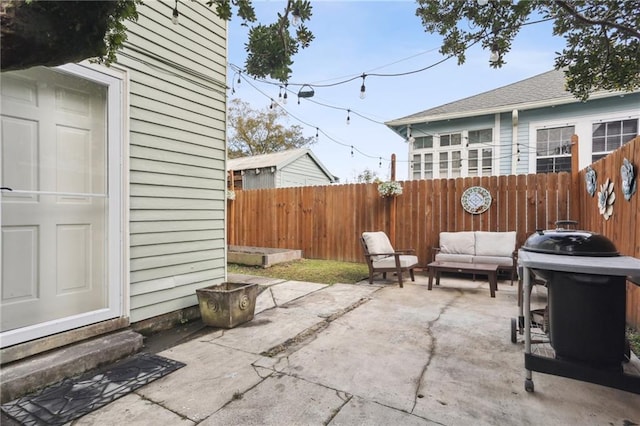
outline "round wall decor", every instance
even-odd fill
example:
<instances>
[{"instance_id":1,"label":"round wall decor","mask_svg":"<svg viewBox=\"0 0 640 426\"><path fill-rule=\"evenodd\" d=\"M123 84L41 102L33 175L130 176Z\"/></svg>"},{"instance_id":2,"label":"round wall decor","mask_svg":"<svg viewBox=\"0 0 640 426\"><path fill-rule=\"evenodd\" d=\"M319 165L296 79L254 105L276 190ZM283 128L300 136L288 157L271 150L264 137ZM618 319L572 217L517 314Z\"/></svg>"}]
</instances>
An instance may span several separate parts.
<instances>
[{"instance_id":1,"label":"round wall decor","mask_svg":"<svg viewBox=\"0 0 640 426\"><path fill-rule=\"evenodd\" d=\"M480 214L486 211L491 206L492 198L488 190L479 186L475 186L469 188L464 191L461 197L461 202L464 210L472 214Z\"/></svg>"}]
</instances>

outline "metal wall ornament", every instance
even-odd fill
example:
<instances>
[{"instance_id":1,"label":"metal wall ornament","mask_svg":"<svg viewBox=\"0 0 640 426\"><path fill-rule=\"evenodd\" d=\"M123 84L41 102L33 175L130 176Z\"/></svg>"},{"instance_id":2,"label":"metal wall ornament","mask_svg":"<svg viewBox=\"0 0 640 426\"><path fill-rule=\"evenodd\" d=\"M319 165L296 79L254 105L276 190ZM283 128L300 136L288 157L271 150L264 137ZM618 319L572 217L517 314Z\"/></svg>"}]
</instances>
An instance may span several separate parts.
<instances>
[{"instance_id":1,"label":"metal wall ornament","mask_svg":"<svg viewBox=\"0 0 640 426\"><path fill-rule=\"evenodd\" d=\"M475 186L466 189L461 196L461 202L464 210L472 214L480 214L488 210L492 202L492 198L488 190L479 186Z\"/></svg>"},{"instance_id":2,"label":"metal wall ornament","mask_svg":"<svg viewBox=\"0 0 640 426\"><path fill-rule=\"evenodd\" d=\"M615 202L614 183L607 179L605 183L600 186L600 190L598 193L598 205L600 213L607 220L612 216L613 212L613 203Z\"/></svg>"},{"instance_id":3,"label":"metal wall ornament","mask_svg":"<svg viewBox=\"0 0 640 426\"><path fill-rule=\"evenodd\" d=\"M621 168L622 192L625 200L629 201L631 197L637 190L637 182L634 170L633 164L626 158L624 158Z\"/></svg>"},{"instance_id":4,"label":"metal wall ornament","mask_svg":"<svg viewBox=\"0 0 640 426\"><path fill-rule=\"evenodd\" d=\"M588 194L593 197L596 191L597 187L597 176L596 171L589 166L588 165L587 170L585 177L586 185L586 189Z\"/></svg>"}]
</instances>

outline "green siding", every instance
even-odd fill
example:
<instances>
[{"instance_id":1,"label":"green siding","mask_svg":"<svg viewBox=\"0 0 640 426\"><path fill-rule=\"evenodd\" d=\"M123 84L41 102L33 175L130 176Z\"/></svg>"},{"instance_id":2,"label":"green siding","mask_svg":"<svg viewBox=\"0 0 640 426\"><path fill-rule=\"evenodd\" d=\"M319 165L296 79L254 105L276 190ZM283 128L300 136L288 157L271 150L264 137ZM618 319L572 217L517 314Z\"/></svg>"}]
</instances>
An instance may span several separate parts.
<instances>
[{"instance_id":1,"label":"green siding","mask_svg":"<svg viewBox=\"0 0 640 426\"><path fill-rule=\"evenodd\" d=\"M317 164L307 154L287 165L279 172L278 187L310 186L317 185L327 185L331 184L331 180L329 178Z\"/></svg>"},{"instance_id":2,"label":"green siding","mask_svg":"<svg viewBox=\"0 0 640 426\"><path fill-rule=\"evenodd\" d=\"M216 17L211 8L196 2L180 3L180 25L172 26L170 18L174 3L166 1L145 2L139 9L140 16L137 22L128 23L128 42L118 57L118 63L129 69L130 137L130 289L131 321L135 322L197 304L195 289L223 281L225 272L225 199L226 23Z\"/></svg>"}]
</instances>

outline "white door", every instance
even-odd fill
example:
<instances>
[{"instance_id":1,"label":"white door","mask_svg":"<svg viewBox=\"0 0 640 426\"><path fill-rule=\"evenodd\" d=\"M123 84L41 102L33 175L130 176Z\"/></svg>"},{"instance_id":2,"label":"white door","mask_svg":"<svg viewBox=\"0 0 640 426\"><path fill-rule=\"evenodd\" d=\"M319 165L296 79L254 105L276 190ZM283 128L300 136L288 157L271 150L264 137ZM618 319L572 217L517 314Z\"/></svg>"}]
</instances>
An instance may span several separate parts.
<instances>
[{"instance_id":1,"label":"white door","mask_svg":"<svg viewBox=\"0 0 640 426\"><path fill-rule=\"evenodd\" d=\"M2 190L1 209L1 332L41 326L43 330L35 335L44 335L61 327L46 327L72 317L83 316L80 325L97 321L89 313L107 309L110 305L108 254L109 250L108 144L107 133L107 86L82 78L50 69L38 67L30 70L3 74L1 78L1 180Z\"/></svg>"}]
</instances>

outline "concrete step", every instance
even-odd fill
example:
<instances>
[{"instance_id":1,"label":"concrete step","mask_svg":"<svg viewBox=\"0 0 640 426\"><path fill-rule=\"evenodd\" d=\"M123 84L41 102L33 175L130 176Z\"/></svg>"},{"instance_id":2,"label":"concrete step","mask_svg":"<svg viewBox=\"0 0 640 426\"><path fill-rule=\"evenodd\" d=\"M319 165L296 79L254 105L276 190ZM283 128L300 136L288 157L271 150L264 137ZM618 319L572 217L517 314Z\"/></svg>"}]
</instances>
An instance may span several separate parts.
<instances>
[{"instance_id":1,"label":"concrete step","mask_svg":"<svg viewBox=\"0 0 640 426\"><path fill-rule=\"evenodd\" d=\"M130 330L124 330L87 340L5 365L0 369L0 399L2 403L8 402L35 391L60 381L65 378L79 375L87 371L116 361L139 351L143 345L143 335Z\"/></svg>"}]
</instances>

